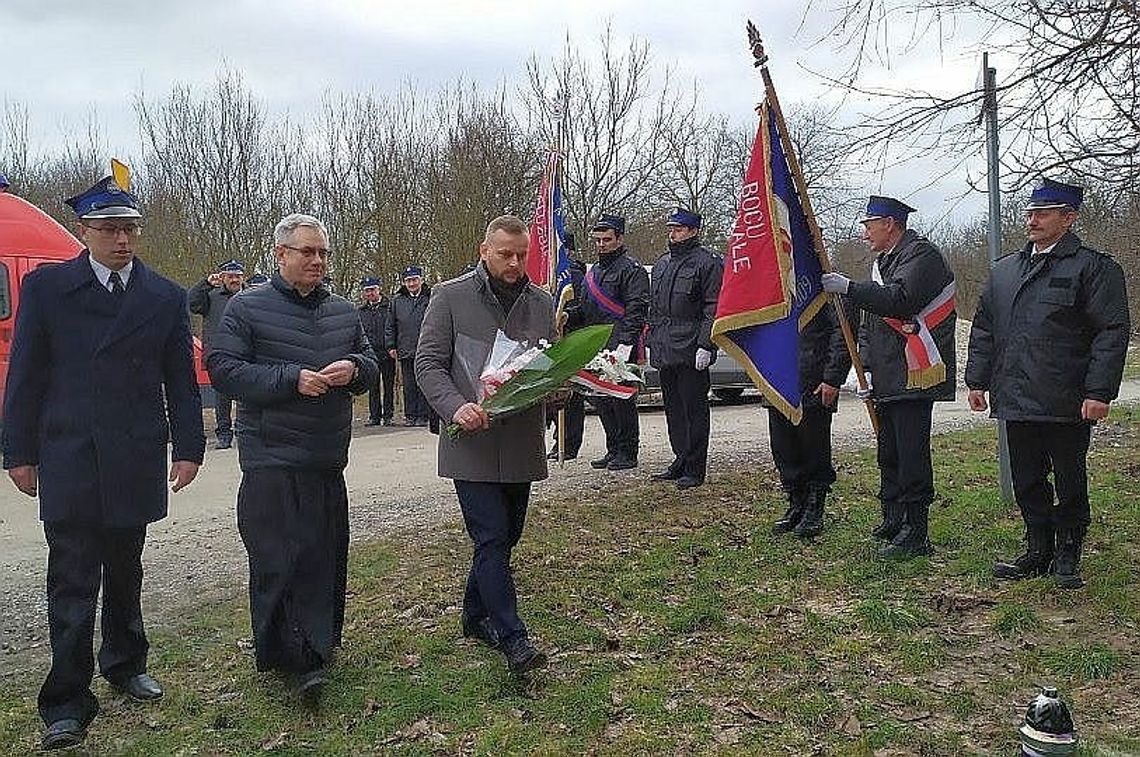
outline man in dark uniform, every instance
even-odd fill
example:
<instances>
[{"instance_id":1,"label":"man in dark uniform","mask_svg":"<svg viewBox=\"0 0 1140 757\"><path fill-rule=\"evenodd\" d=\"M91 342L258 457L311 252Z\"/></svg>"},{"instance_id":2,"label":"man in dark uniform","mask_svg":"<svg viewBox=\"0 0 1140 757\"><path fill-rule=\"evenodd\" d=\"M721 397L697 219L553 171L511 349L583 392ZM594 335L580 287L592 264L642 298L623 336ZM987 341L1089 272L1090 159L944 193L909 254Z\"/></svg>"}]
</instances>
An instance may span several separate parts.
<instances>
[{"instance_id":1,"label":"man in dark uniform","mask_svg":"<svg viewBox=\"0 0 1140 757\"><path fill-rule=\"evenodd\" d=\"M930 442L933 402L954 400L955 370L955 285L953 273L937 247L907 227L907 216L916 210L891 197L871 196L863 221L865 239L877 256L872 265L871 280L854 282L839 272L822 275L823 290L847 295L860 308L867 311L860 333L860 352L871 377L871 391L879 418L878 459L883 522L874 532L875 537L891 541L879 550L882 557L909 557L931 553L928 535L929 508L935 497Z\"/></svg>"},{"instance_id":2,"label":"man in dark uniform","mask_svg":"<svg viewBox=\"0 0 1140 757\"><path fill-rule=\"evenodd\" d=\"M723 261L700 244L701 215L680 207L667 220L669 238L668 251L657 260L652 269L648 343L650 363L659 371L670 443L675 459L665 470L653 475L654 479L675 481L677 488L684 489L702 485L706 477L710 422L708 395L710 387L709 365L716 359L716 349L710 338L721 281Z\"/></svg>"},{"instance_id":3,"label":"man in dark uniform","mask_svg":"<svg viewBox=\"0 0 1140 757\"><path fill-rule=\"evenodd\" d=\"M212 346L214 336L230 298L242 290L244 281L244 267L238 260L229 260L219 265L216 270L189 290L187 298L190 312L202 316L202 326L201 337L203 357L207 357ZM232 421L232 398L225 395L215 389L214 394L216 449L230 449L233 440Z\"/></svg>"},{"instance_id":4,"label":"man in dark uniform","mask_svg":"<svg viewBox=\"0 0 1140 757\"><path fill-rule=\"evenodd\" d=\"M381 280L376 277L367 277L360 280L364 301L359 308L361 321L366 335L377 356L379 367L379 378L376 385L369 389L369 420L367 425L392 425L394 410L395 361L384 348L384 336L387 320L389 316L391 302L381 289Z\"/></svg>"},{"instance_id":5,"label":"man in dark uniform","mask_svg":"<svg viewBox=\"0 0 1140 757\"><path fill-rule=\"evenodd\" d=\"M414 366L414 361L422 323L430 295L430 287L423 284L423 270L421 266L412 265L405 268L403 275L403 284L393 299L385 331L385 342L390 357L400 363L403 386L405 426L428 426L431 410L419 387Z\"/></svg>"},{"instance_id":6,"label":"man in dark uniform","mask_svg":"<svg viewBox=\"0 0 1140 757\"><path fill-rule=\"evenodd\" d=\"M825 304L799 335L798 365L801 384L804 388L801 404L803 412L800 423L796 426L774 407L768 407L770 446L789 504L783 517L774 524L772 532L778 534L793 531L799 538L810 538L822 533L825 501L836 476L832 461L831 432L832 418L838 407L839 388L846 378L851 362L832 299ZM854 308L847 312L849 322L854 320Z\"/></svg>"},{"instance_id":7,"label":"man in dark uniform","mask_svg":"<svg viewBox=\"0 0 1140 757\"><path fill-rule=\"evenodd\" d=\"M564 460L575 460L583 442L585 415L585 398L580 392L572 392L565 403L564 422L565 445ZM587 270L586 263L571 255L569 259L570 274L573 297L563 310L566 315L564 320L569 321L569 310L580 306L583 298L584 280ZM558 447L558 426L554 421L553 447L546 457L550 460L557 460L559 456ZM576 252L575 235L567 231L563 237L563 244L569 253ZM574 328L565 323L563 329L564 333L570 333Z\"/></svg>"},{"instance_id":8,"label":"man in dark uniform","mask_svg":"<svg viewBox=\"0 0 1140 757\"><path fill-rule=\"evenodd\" d=\"M353 400L376 382L377 364L354 306L322 285L329 255L327 230L317 218L297 213L284 217L273 230L278 271L269 284L238 295L226 310L207 364L212 382L238 399L239 459L243 477L237 495L238 527L249 558L251 620L258 671L274 670L289 676L294 687L308 703L316 703L327 681L327 668L342 637L349 537L348 502L344 475L351 436Z\"/></svg>"},{"instance_id":9,"label":"man in dark uniform","mask_svg":"<svg viewBox=\"0 0 1140 757\"><path fill-rule=\"evenodd\" d=\"M609 214L601 216L591 230L591 237L598 255L597 261L585 274L579 306L568 311L567 327L571 329L600 324L613 324L613 330L606 347L627 361L642 359L644 331L649 301L649 278L642 265L629 255L624 245L625 218L621 216ZM639 446L639 424L636 397L625 399L598 397L591 400L597 409L606 437L606 454L590 463L593 467L614 470L627 470L637 466Z\"/></svg>"},{"instance_id":10,"label":"man in dark uniform","mask_svg":"<svg viewBox=\"0 0 1140 757\"><path fill-rule=\"evenodd\" d=\"M1027 246L996 263L979 302L971 331L966 375L971 409L982 412L992 405L991 415L1006 421L1013 489L1026 527L1026 552L1013 561L995 563L994 576L1005 579L1021 579L1053 573L1059 586L1078 589L1083 583L1078 569L1082 545L1090 519L1086 462L1091 425L1107 415L1121 382L1130 328L1125 282L1121 266L1109 256L1085 246L1072 231L1083 197L1082 188L1047 179L1032 193L1027 209ZM1052 470L1054 486L1047 478Z\"/></svg>"},{"instance_id":11,"label":"man in dark uniform","mask_svg":"<svg viewBox=\"0 0 1140 757\"><path fill-rule=\"evenodd\" d=\"M40 498L40 513L48 546L47 585L52 667L38 695L39 712L47 727L42 746L49 750L79 744L100 707L90 687L95 663L92 650L97 597L102 586L100 673L113 687L140 701L161 698L164 689L146 673L148 646L141 611L142 555L147 525L167 514L168 479L176 492L195 478L205 447L200 396L195 377L191 333L184 289L149 269L132 252L142 222L135 197L108 178L68 202L79 218L78 235L87 248L68 263L40 267L24 278L6 388L3 433L4 466L20 491ZM169 475L166 464L168 438L172 445Z\"/></svg>"}]
</instances>

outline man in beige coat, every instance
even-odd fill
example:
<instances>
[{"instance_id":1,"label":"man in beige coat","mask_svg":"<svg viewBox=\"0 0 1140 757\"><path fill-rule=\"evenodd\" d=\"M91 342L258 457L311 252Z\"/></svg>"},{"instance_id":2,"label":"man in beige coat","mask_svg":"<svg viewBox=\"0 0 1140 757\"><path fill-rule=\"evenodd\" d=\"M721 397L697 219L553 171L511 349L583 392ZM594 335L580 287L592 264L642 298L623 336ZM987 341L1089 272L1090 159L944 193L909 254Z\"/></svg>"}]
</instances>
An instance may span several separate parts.
<instances>
[{"instance_id":1,"label":"man in beige coat","mask_svg":"<svg viewBox=\"0 0 1140 757\"><path fill-rule=\"evenodd\" d=\"M480 247L480 262L474 270L435 288L423 321L415 361L416 377L427 401L441 418L457 422L465 432L458 440L441 433L438 448L438 475L453 479L466 527L475 547L463 602L462 628L465 636L477 638L504 654L512 673L519 674L546 664L546 656L532 645L517 611L517 599L510 568L511 551L521 538L532 482L548 477L543 436L545 424L542 405L492 423L476 400L479 375L500 329L512 340L533 344L553 336L553 313L551 295L529 282L525 274L528 240L526 224L514 216L501 216L490 223Z\"/></svg>"}]
</instances>

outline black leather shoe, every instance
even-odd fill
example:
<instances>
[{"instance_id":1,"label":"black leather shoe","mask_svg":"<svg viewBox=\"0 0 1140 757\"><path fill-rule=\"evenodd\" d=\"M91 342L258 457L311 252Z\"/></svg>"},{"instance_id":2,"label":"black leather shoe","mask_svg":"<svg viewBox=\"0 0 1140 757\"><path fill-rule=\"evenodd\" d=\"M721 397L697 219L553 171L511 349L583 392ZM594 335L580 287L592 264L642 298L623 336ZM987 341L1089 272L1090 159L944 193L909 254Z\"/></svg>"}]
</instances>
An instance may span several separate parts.
<instances>
[{"instance_id":1,"label":"black leather shoe","mask_svg":"<svg viewBox=\"0 0 1140 757\"><path fill-rule=\"evenodd\" d=\"M637 467L637 461L631 458L618 456L610 460L606 467L609 470L613 470L613 471L633 469Z\"/></svg>"},{"instance_id":2,"label":"black leather shoe","mask_svg":"<svg viewBox=\"0 0 1140 757\"><path fill-rule=\"evenodd\" d=\"M465 616L461 620L463 637L476 639L493 649L497 649L500 645L501 641L499 634L488 617L484 617L477 620L472 620Z\"/></svg>"},{"instance_id":3,"label":"black leather shoe","mask_svg":"<svg viewBox=\"0 0 1140 757\"><path fill-rule=\"evenodd\" d=\"M665 481L674 481L682 478L682 473L671 468L668 468L660 472L651 475L651 479Z\"/></svg>"},{"instance_id":4,"label":"black leather shoe","mask_svg":"<svg viewBox=\"0 0 1140 757\"><path fill-rule=\"evenodd\" d=\"M520 637L504 647L503 651L508 663L511 673L517 676L546 665L548 660L547 656L532 645L526 637Z\"/></svg>"},{"instance_id":5,"label":"black leather shoe","mask_svg":"<svg viewBox=\"0 0 1140 757\"><path fill-rule=\"evenodd\" d=\"M86 729L78 719L66 718L55 721L48 726L42 738L41 746L45 750L52 750L72 747L82 743L86 735Z\"/></svg>"},{"instance_id":6,"label":"black leather shoe","mask_svg":"<svg viewBox=\"0 0 1140 757\"><path fill-rule=\"evenodd\" d=\"M682 476L676 480L675 486L681 490L693 488L703 485L705 479L689 476Z\"/></svg>"},{"instance_id":7,"label":"black leather shoe","mask_svg":"<svg viewBox=\"0 0 1140 757\"><path fill-rule=\"evenodd\" d=\"M232 439L219 439L215 445L215 450L224 450L232 448Z\"/></svg>"},{"instance_id":8,"label":"black leather shoe","mask_svg":"<svg viewBox=\"0 0 1140 757\"><path fill-rule=\"evenodd\" d=\"M384 418L382 421L382 425L386 427L393 426L394 422L392 418Z\"/></svg>"},{"instance_id":9,"label":"black leather shoe","mask_svg":"<svg viewBox=\"0 0 1140 757\"><path fill-rule=\"evenodd\" d=\"M163 697L164 691L161 685L153 678L144 672L124 679L108 680L112 687L137 701L153 701Z\"/></svg>"},{"instance_id":10,"label":"black leather shoe","mask_svg":"<svg viewBox=\"0 0 1140 757\"><path fill-rule=\"evenodd\" d=\"M612 454L607 453L606 455L601 458L591 461L591 466L596 469L606 469L613 458Z\"/></svg>"}]
</instances>

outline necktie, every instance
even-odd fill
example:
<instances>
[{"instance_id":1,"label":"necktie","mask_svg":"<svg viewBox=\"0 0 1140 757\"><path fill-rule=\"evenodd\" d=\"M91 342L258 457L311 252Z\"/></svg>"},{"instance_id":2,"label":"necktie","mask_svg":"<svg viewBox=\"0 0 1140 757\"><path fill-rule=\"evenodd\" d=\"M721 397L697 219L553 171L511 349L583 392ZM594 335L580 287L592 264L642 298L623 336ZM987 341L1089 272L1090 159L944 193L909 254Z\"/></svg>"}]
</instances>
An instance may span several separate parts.
<instances>
[{"instance_id":1,"label":"necktie","mask_svg":"<svg viewBox=\"0 0 1140 757\"><path fill-rule=\"evenodd\" d=\"M111 287L111 292L115 295L121 295L125 292L125 288L121 278L118 272L112 271L110 275L109 280Z\"/></svg>"}]
</instances>

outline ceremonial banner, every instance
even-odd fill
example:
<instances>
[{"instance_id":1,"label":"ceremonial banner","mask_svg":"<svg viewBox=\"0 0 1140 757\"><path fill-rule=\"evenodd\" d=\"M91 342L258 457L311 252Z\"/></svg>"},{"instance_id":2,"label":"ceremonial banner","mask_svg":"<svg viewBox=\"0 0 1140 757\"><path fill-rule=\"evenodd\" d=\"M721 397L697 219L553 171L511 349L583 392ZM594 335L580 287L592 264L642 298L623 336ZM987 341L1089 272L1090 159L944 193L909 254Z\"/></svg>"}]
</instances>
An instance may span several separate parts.
<instances>
[{"instance_id":1,"label":"ceremonial banner","mask_svg":"<svg viewBox=\"0 0 1140 757\"><path fill-rule=\"evenodd\" d=\"M552 262L556 254L556 246L554 206L558 153L551 149L547 154L534 215L530 228L527 264L527 274L530 281L538 286L550 289Z\"/></svg>"},{"instance_id":2,"label":"ceremonial banner","mask_svg":"<svg viewBox=\"0 0 1140 757\"><path fill-rule=\"evenodd\" d=\"M722 283L712 334L713 341L738 361L772 405L797 425L802 417L802 395L806 387L801 387L798 366L799 333L826 302L819 283L822 269L774 122L766 102L761 109L760 121L742 191L735 225L727 246Z\"/></svg>"},{"instance_id":3,"label":"ceremonial banner","mask_svg":"<svg viewBox=\"0 0 1140 757\"><path fill-rule=\"evenodd\" d=\"M554 188L552 194L552 213L556 244L556 253L551 262L551 275L550 279L553 283L552 293L555 307L555 320L557 321L564 307L574 296L571 273L569 252L565 243L565 224L562 208L560 183L559 178L560 172L556 170L555 175Z\"/></svg>"}]
</instances>

